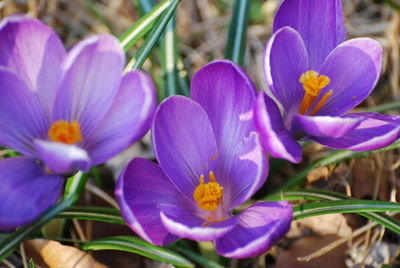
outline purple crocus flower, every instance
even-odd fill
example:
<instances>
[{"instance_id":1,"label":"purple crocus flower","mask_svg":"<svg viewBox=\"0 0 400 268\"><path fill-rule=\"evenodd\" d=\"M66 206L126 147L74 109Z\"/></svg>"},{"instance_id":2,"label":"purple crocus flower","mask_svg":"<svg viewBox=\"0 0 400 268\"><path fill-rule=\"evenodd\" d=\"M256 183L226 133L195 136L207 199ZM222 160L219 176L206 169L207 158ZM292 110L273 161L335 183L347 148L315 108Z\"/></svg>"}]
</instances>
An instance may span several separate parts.
<instances>
[{"instance_id":1,"label":"purple crocus flower","mask_svg":"<svg viewBox=\"0 0 400 268\"><path fill-rule=\"evenodd\" d=\"M120 175L116 192L123 217L130 227L145 240L158 245L165 245L173 242L180 238L187 238L199 241L214 241L218 253L229 258L241 258L254 256L263 253L286 233L290 226L292 215L292 206L287 202L261 202L253 205L236 215L231 212L234 208L247 200L262 186L266 179L268 168L267 160L259 144L252 117L252 112L256 97L256 92L249 77L236 65L228 61L216 61L199 70L193 78L191 86L191 99L180 96L174 96L167 99L159 105L152 128L153 145L159 165L140 158L133 159Z\"/></svg>"},{"instance_id":2,"label":"purple crocus flower","mask_svg":"<svg viewBox=\"0 0 400 268\"><path fill-rule=\"evenodd\" d=\"M60 194L64 180L62 174L70 174L79 170L87 171L90 167L104 162L125 148L144 134L150 126L155 109L155 91L151 79L145 74L139 71L130 72L122 76L124 64L124 53L116 38L106 34L90 37L78 43L67 54L57 35L48 27L37 20L18 15L5 18L0 24L0 145L11 148L26 156L11 158L0 161L0 231L10 230L31 221L56 202Z\"/></svg>"},{"instance_id":3,"label":"purple crocus flower","mask_svg":"<svg viewBox=\"0 0 400 268\"><path fill-rule=\"evenodd\" d=\"M255 110L255 122L263 146L274 157L283 158L296 163L301 161L301 147L297 141L299 139L309 139L332 148L362 151L377 149L389 145L400 136L399 120L398 116L387 116L375 113L346 113L367 98L377 83L381 69L382 48L378 42L368 38L358 38L345 41L345 33L341 0L284 0L276 14L273 27L274 33L267 45L265 55L265 73L267 82L272 94L281 106L281 110L272 98L263 93L259 95Z\"/></svg>"}]
</instances>

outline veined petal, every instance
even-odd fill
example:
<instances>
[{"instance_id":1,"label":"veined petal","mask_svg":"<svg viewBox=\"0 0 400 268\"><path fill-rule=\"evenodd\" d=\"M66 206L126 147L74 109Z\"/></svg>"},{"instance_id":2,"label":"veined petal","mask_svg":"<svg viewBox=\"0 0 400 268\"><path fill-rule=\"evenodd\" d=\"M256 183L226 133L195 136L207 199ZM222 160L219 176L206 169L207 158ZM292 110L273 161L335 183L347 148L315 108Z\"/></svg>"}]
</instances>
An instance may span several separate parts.
<instances>
[{"instance_id":1,"label":"veined petal","mask_svg":"<svg viewBox=\"0 0 400 268\"><path fill-rule=\"evenodd\" d=\"M283 158L295 163L299 163L301 161L302 149L300 145L286 128L279 110L275 102L263 92L261 92L258 97L255 107L254 114L255 124L259 134L261 143L264 149L274 157Z\"/></svg>"},{"instance_id":2,"label":"veined petal","mask_svg":"<svg viewBox=\"0 0 400 268\"><path fill-rule=\"evenodd\" d=\"M297 114L293 117L292 126L292 131L300 131L312 136L321 137L326 137L337 138L341 137L345 135L358 126L364 118L360 117L346 116L339 117L325 116L310 116Z\"/></svg>"},{"instance_id":3,"label":"veined petal","mask_svg":"<svg viewBox=\"0 0 400 268\"><path fill-rule=\"evenodd\" d=\"M73 173L79 171L88 171L91 165L90 159L86 151L75 145L67 144L56 142L51 142L43 140L34 140L34 147L37 153L39 159L44 162L51 171L56 174L64 174Z\"/></svg>"},{"instance_id":4,"label":"veined petal","mask_svg":"<svg viewBox=\"0 0 400 268\"><path fill-rule=\"evenodd\" d=\"M172 233L178 236L198 241L211 241L225 235L236 226L237 222L235 217L232 217L223 221L211 223L197 216L189 210L181 206L177 205L164 204L160 204L160 213L161 219L166 228Z\"/></svg>"},{"instance_id":5,"label":"veined petal","mask_svg":"<svg viewBox=\"0 0 400 268\"><path fill-rule=\"evenodd\" d=\"M83 147L88 151L93 165L97 165L106 161L116 154L120 152L145 134L149 128L154 115L156 104L156 90L150 76L140 71L133 71L124 75L119 90L110 109L105 116L97 125L90 136L85 139Z\"/></svg>"},{"instance_id":6,"label":"veined petal","mask_svg":"<svg viewBox=\"0 0 400 268\"><path fill-rule=\"evenodd\" d=\"M280 202L260 202L248 208L237 215L238 223L229 233L215 241L216 250L219 254L228 258L248 258L257 256L268 250L272 245L280 240L286 233L289 230L292 218L293 210L291 204L285 200Z\"/></svg>"},{"instance_id":7,"label":"veined petal","mask_svg":"<svg viewBox=\"0 0 400 268\"><path fill-rule=\"evenodd\" d=\"M80 123L83 137L87 137L97 124L104 116L111 106L120 83L122 75L124 60L124 53L122 48L117 39L110 35L104 34L90 37L80 42L71 49L63 62L61 83L58 89L54 106L53 120L65 120L69 121L76 120Z\"/></svg>"},{"instance_id":8,"label":"veined petal","mask_svg":"<svg viewBox=\"0 0 400 268\"><path fill-rule=\"evenodd\" d=\"M259 141L259 137L255 132L251 132L249 137L245 138L234 147L231 155L222 161L219 162L219 168L217 174L217 179L224 188L224 196L223 200L225 205L227 205L226 210L228 211L239 205L247 200L263 185L267 178L268 172L268 161Z\"/></svg>"},{"instance_id":9,"label":"veined petal","mask_svg":"<svg viewBox=\"0 0 400 268\"><path fill-rule=\"evenodd\" d=\"M339 149L345 149L357 151L364 151L375 150L389 145L395 141L400 137L400 119L392 116L386 116L381 114L377 117L375 113L357 113L358 116L364 119L357 127L342 137L333 139L328 137L311 137L310 139L332 148Z\"/></svg>"},{"instance_id":10,"label":"veined petal","mask_svg":"<svg viewBox=\"0 0 400 268\"><path fill-rule=\"evenodd\" d=\"M49 117L53 105L55 94L55 89L57 88L61 71L61 63L66 54L64 47L59 38L54 31L39 20L20 15L14 15L4 18L0 24L0 65L14 70L20 77L24 79L30 89L36 92L40 101Z\"/></svg>"},{"instance_id":11,"label":"veined petal","mask_svg":"<svg viewBox=\"0 0 400 268\"><path fill-rule=\"evenodd\" d=\"M138 158L134 158L123 171L119 177L115 193L121 210L122 215L130 228L147 241L157 245L166 245L176 241L179 237L171 234L164 226L160 217L159 203L168 203L185 204L185 201L182 201L183 197L164 174L160 167L146 159Z\"/></svg>"},{"instance_id":12,"label":"veined petal","mask_svg":"<svg viewBox=\"0 0 400 268\"><path fill-rule=\"evenodd\" d=\"M153 147L159 163L162 169L177 188L185 195L189 202L194 202L193 195L194 190L199 183L200 175L208 175L209 171L215 171L216 163L217 162L215 158L218 154L215 138L210 121L204 109L197 103L188 98L180 96L174 96L166 99L159 105L155 116L153 128Z\"/></svg>"},{"instance_id":13,"label":"veined petal","mask_svg":"<svg viewBox=\"0 0 400 268\"><path fill-rule=\"evenodd\" d=\"M203 67L194 75L191 85L191 96L193 100L201 105L207 113L209 118L215 135L218 148L221 156L230 155L236 144L241 142L243 138L248 136L251 131L254 131L254 126L252 118L252 112L256 97L256 92L253 83L244 70L232 62L225 60L219 60L211 63Z\"/></svg>"},{"instance_id":14,"label":"veined petal","mask_svg":"<svg viewBox=\"0 0 400 268\"><path fill-rule=\"evenodd\" d=\"M345 40L345 33L343 13L341 0L308 0L304 1L298 0L284 0L278 10L274 20L273 31L275 32L285 26L290 26L299 32L307 48L310 61L310 69L314 70L318 70L326 57L334 48Z\"/></svg>"},{"instance_id":15,"label":"veined petal","mask_svg":"<svg viewBox=\"0 0 400 268\"><path fill-rule=\"evenodd\" d=\"M330 115L334 116L341 115L352 109L360 103L371 93L377 82L381 71L382 49L381 45L377 41L367 38L358 38L344 42L331 52L321 68L320 74L328 76L332 82L326 88L322 90L320 96L324 96L325 93L332 89L332 94L327 100L325 104L317 113L317 115Z\"/></svg>"},{"instance_id":16,"label":"veined petal","mask_svg":"<svg viewBox=\"0 0 400 268\"><path fill-rule=\"evenodd\" d=\"M0 165L0 231L10 231L32 221L55 203L60 196L64 179L60 176L46 174L40 166L35 161L25 157L15 157L1 160Z\"/></svg>"},{"instance_id":17,"label":"veined petal","mask_svg":"<svg viewBox=\"0 0 400 268\"><path fill-rule=\"evenodd\" d=\"M308 57L306 48L298 32L289 27L283 27L272 36L267 45L264 60L264 66L267 83L272 93L275 97L282 105L287 118L289 118L294 114L298 113L300 104L304 95L304 90L301 83L299 81L301 75L308 70Z\"/></svg>"},{"instance_id":18,"label":"veined petal","mask_svg":"<svg viewBox=\"0 0 400 268\"><path fill-rule=\"evenodd\" d=\"M0 140L3 146L12 148L21 153L34 158L35 154L33 148L33 140L37 138L45 138L49 126L49 122L37 96L19 76L11 70L0 67L0 130Z\"/></svg>"}]
</instances>

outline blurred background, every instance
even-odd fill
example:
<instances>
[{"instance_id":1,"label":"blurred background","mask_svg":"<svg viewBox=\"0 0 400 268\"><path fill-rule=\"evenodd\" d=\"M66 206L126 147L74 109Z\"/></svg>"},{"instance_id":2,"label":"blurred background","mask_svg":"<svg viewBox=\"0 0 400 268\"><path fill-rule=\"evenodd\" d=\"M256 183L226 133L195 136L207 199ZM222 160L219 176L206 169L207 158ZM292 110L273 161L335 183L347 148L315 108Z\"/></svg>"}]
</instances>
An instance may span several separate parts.
<instances>
[{"instance_id":1,"label":"blurred background","mask_svg":"<svg viewBox=\"0 0 400 268\"><path fill-rule=\"evenodd\" d=\"M294 222L290 232L278 246L256 259L236 261L221 260L225 267L321 267L328 268L353 267L400 267L399 254L399 236L378 226L373 226L365 219L356 215L335 214L310 218ZM147 11L135 0L1 0L0 5L0 18L17 13L24 13L41 20L53 28L61 37L68 48L87 35L108 32L118 37ZM358 37L371 37L379 41L384 47L382 76L374 92L358 109L363 110L373 109L388 113L400 113L400 0L395 0L343 0L347 39ZM224 58L225 51L232 12L233 0L184 0L179 4L176 14L176 34L179 59L178 69L188 82L194 72L212 60ZM317 168L308 173L304 187L333 190L358 198L398 201L400 180L398 168L400 164L399 149ZM258 90L266 90L262 64L265 44L271 35L273 18L281 0L249 0L251 4L244 67L256 85ZM143 140L96 170L97 174L88 185L82 204L115 206L112 193L115 176L125 163L136 156L155 158L151 150L149 134ZM305 158L300 166L281 162L271 174L266 186L255 197L263 196L308 165L328 152L324 147L314 144L305 146ZM110 267L171 267L130 253L112 252L94 252L94 258ZM88 239L119 234L134 234L128 228L106 224L75 221L71 229L71 237ZM165 75L162 70L163 58L157 47L142 68L151 73L156 82L160 95L166 95ZM208 258L217 259L209 244L203 243L196 245L188 241L184 246L192 247ZM38 260L42 257L42 266L46 267L38 245L25 245L28 252ZM17 267L22 263L17 260L21 255L14 255L14 259L4 266ZM128 51L128 59L133 55L141 42ZM178 88L178 92L187 92L188 88ZM156 1L148 0L149 5ZM306 256L311 258L299 259Z\"/></svg>"}]
</instances>

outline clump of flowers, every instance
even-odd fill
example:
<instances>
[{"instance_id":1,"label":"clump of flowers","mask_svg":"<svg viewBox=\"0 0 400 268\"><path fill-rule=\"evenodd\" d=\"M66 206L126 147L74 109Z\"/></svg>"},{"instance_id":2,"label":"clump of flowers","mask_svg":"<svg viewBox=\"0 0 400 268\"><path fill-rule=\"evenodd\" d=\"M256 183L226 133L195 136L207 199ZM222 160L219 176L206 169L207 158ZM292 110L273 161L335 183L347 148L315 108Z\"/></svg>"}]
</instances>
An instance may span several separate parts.
<instances>
[{"instance_id":1,"label":"clump of flowers","mask_svg":"<svg viewBox=\"0 0 400 268\"><path fill-rule=\"evenodd\" d=\"M61 191L63 183L63 174L70 174L79 170L86 171L92 166L102 163L121 151L142 136L149 128L155 108L155 88L149 76L139 71L132 71L122 76L125 58L124 52L116 38L106 34L89 37L78 43L67 53L57 35L48 27L37 20L18 15L5 18L0 24L0 144L5 147L12 148L25 156L6 159L0 162L0 230L9 230L29 222L39 215L56 201Z\"/></svg>"},{"instance_id":2,"label":"clump of flowers","mask_svg":"<svg viewBox=\"0 0 400 268\"><path fill-rule=\"evenodd\" d=\"M170 244L180 238L187 238L199 241L214 241L218 253L229 258L242 258L256 256L266 251L271 245L279 240L289 229L292 217L292 207L289 202L258 202L237 214L233 214L233 209L249 199L265 182L268 170L268 162L258 140L253 121L252 111L256 100L256 93L251 81L239 67L228 61L216 61L204 67L194 75L191 86L191 99L180 96L170 97L161 103L156 113L152 129L152 141L159 166L148 160L137 158L132 160L119 177L116 193L123 217L130 227L145 240L158 245Z\"/></svg>"},{"instance_id":3,"label":"clump of flowers","mask_svg":"<svg viewBox=\"0 0 400 268\"><path fill-rule=\"evenodd\" d=\"M377 83L381 69L382 47L377 41L367 38L358 38L345 41L345 33L341 0L311 0L307 1L291 0L284 0L275 16L273 29L274 33L267 45L265 55L265 76L272 94L281 106L281 110L273 99L264 93L259 94L255 110L255 122L262 143L272 156L286 159L297 163L301 161L301 147L297 140L312 140L332 148L365 151L377 149L388 145L400 137L399 116L388 116L376 113L346 113L367 98Z\"/></svg>"}]
</instances>

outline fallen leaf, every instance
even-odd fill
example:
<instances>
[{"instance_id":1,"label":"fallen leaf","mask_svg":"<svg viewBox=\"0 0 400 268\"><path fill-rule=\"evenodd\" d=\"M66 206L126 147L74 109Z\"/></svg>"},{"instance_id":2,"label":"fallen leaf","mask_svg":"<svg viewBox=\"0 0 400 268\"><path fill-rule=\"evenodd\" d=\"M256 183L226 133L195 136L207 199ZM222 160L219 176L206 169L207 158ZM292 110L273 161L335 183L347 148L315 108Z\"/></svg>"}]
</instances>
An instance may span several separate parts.
<instances>
[{"instance_id":1,"label":"fallen leaf","mask_svg":"<svg viewBox=\"0 0 400 268\"><path fill-rule=\"evenodd\" d=\"M318 167L309 172L307 176L307 181L310 183L312 183L321 179L325 179L326 180L330 174L330 173L329 169L325 166L322 166Z\"/></svg>"},{"instance_id":2,"label":"fallen leaf","mask_svg":"<svg viewBox=\"0 0 400 268\"><path fill-rule=\"evenodd\" d=\"M27 254L32 256L36 263L40 263L41 266L55 268L105 268L108 267L98 262L90 255L83 251L71 246L67 246L63 245L58 242L50 240L40 239L35 239L33 240L27 240L24 244L27 248ZM41 257L38 261L37 256Z\"/></svg>"}]
</instances>

